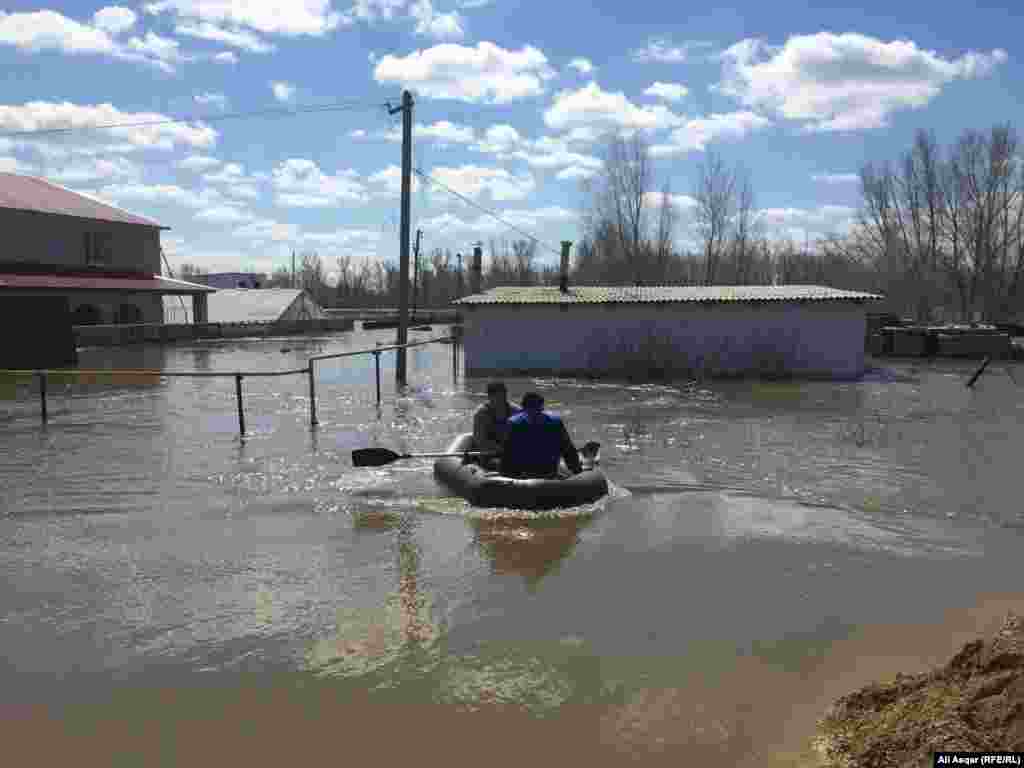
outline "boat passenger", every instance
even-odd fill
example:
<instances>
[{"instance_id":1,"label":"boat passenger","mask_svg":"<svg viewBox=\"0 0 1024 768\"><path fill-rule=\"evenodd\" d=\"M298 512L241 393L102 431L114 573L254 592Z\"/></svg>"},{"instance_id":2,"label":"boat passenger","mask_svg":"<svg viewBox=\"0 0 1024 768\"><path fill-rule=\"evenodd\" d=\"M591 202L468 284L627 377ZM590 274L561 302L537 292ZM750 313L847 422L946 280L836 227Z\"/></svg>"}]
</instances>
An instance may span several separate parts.
<instances>
[{"instance_id":1,"label":"boat passenger","mask_svg":"<svg viewBox=\"0 0 1024 768\"><path fill-rule=\"evenodd\" d=\"M528 392L522 399L522 411L509 419L501 466L503 474L513 477L553 478L557 476L559 458L563 458L573 474L582 472L580 457L562 420L558 415L544 411L544 398L536 392Z\"/></svg>"},{"instance_id":2,"label":"boat passenger","mask_svg":"<svg viewBox=\"0 0 1024 768\"><path fill-rule=\"evenodd\" d=\"M520 412L520 408L507 400L507 387L502 381L492 381L487 385L488 402L480 406L474 414L473 425L474 448L479 451L501 453L506 436L508 419ZM500 456L481 459L481 464L490 469L498 469Z\"/></svg>"}]
</instances>

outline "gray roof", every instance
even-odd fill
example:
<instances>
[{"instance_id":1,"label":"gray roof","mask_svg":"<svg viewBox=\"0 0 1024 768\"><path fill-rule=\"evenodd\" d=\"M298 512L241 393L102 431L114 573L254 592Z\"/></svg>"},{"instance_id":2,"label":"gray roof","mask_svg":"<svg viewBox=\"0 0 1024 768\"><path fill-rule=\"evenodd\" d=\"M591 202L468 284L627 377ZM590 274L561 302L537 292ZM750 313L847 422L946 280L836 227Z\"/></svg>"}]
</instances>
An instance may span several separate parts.
<instances>
[{"instance_id":1,"label":"gray roof","mask_svg":"<svg viewBox=\"0 0 1024 768\"><path fill-rule=\"evenodd\" d=\"M572 286L567 294L562 294L557 286L515 287L498 287L457 300L454 304L547 304L662 303L695 302L714 303L731 302L804 301L858 301L883 299L882 295L811 285L750 285L724 286Z\"/></svg>"},{"instance_id":2,"label":"gray roof","mask_svg":"<svg viewBox=\"0 0 1024 768\"><path fill-rule=\"evenodd\" d=\"M0 208L28 211L167 229L153 220L131 213L90 195L76 192L42 178L0 171Z\"/></svg>"},{"instance_id":3,"label":"gray roof","mask_svg":"<svg viewBox=\"0 0 1024 768\"><path fill-rule=\"evenodd\" d=\"M208 295L207 302L208 322L276 322L291 306L303 291L299 289L270 288L272 289L222 289ZM180 301L176 298L164 297L165 323L185 322ZM188 309L188 317L191 318L191 306L186 302Z\"/></svg>"}]
</instances>

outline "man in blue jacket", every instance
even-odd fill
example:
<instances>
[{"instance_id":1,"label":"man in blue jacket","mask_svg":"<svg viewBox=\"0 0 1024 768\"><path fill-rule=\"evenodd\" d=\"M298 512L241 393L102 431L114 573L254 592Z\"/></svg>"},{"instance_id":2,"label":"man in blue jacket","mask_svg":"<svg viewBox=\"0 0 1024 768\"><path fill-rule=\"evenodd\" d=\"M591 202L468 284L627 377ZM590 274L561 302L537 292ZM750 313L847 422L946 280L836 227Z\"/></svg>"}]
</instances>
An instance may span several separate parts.
<instances>
[{"instance_id":1,"label":"man in blue jacket","mask_svg":"<svg viewBox=\"0 0 1024 768\"><path fill-rule=\"evenodd\" d=\"M502 460L502 473L511 477L526 477L551 478L557 475L559 457L564 458L567 466L575 475L583 470L579 455L560 417L544 411L544 399L539 393L529 392L522 399L523 411L509 418Z\"/></svg>"}]
</instances>

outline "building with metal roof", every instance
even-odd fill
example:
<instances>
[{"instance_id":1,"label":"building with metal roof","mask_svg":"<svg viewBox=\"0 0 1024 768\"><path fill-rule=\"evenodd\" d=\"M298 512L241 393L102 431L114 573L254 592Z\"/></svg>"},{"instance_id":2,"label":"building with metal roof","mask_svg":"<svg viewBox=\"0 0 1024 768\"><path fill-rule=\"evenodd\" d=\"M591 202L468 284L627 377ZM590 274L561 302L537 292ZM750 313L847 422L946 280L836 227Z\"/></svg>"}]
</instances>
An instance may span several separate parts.
<instances>
[{"instance_id":1,"label":"building with metal roof","mask_svg":"<svg viewBox=\"0 0 1024 768\"><path fill-rule=\"evenodd\" d=\"M162 295L192 296L193 316L204 320L206 295L215 289L161 276L160 232L166 228L155 221L124 210L92 196L76 192L41 178L12 173L0 173L0 229L4 234L4 252L0 259L0 295L16 292L21 296L66 296L75 324L163 322Z\"/></svg>"},{"instance_id":2,"label":"building with metal roof","mask_svg":"<svg viewBox=\"0 0 1024 768\"><path fill-rule=\"evenodd\" d=\"M313 319L323 319L328 316L306 291L298 289L272 288L268 289L229 289L219 290L208 297L208 322L215 323L255 322L277 324ZM190 323L189 315L178 299L167 297L164 301L164 313L167 323Z\"/></svg>"},{"instance_id":3,"label":"building with metal roof","mask_svg":"<svg viewBox=\"0 0 1024 768\"><path fill-rule=\"evenodd\" d=\"M866 304L883 299L880 295L813 285L735 286L567 286L563 287L498 287L457 300L464 317L465 366L468 375L506 374L631 375L743 374L854 377L864 372Z\"/></svg>"}]
</instances>

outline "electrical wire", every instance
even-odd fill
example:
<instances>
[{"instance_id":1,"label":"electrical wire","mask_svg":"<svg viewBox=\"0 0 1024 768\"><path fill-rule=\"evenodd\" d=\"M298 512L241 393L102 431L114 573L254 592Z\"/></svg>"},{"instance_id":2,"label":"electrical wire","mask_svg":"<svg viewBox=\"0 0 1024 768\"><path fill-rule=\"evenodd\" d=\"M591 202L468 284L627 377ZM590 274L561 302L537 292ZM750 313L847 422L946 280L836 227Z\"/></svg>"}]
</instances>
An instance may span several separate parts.
<instances>
[{"instance_id":1,"label":"electrical wire","mask_svg":"<svg viewBox=\"0 0 1024 768\"><path fill-rule=\"evenodd\" d=\"M0 133L0 138L10 138L67 134L79 132L113 129L148 127L164 125L200 122L217 122L226 120L259 117L290 116L301 114L346 111L361 109L383 109L387 107L386 102L357 102L351 101L293 107L271 108L241 112L205 115L197 115L167 119L60 128L40 129Z\"/></svg>"},{"instance_id":2,"label":"electrical wire","mask_svg":"<svg viewBox=\"0 0 1024 768\"><path fill-rule=\"evenodd\" d=\"M416 168L412 171L425 180L441 188L466 203L490 216L504 225L536 243L546 248L556 255L561 255L560 250L533 235L501 218L497 213L479 204Z\"/></svg>"}]
</instances>

